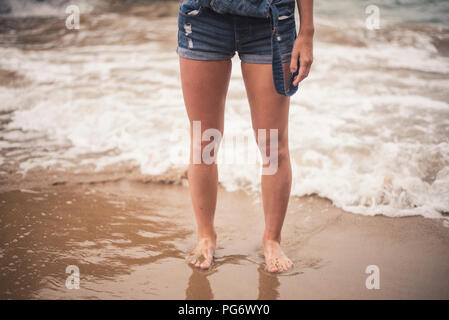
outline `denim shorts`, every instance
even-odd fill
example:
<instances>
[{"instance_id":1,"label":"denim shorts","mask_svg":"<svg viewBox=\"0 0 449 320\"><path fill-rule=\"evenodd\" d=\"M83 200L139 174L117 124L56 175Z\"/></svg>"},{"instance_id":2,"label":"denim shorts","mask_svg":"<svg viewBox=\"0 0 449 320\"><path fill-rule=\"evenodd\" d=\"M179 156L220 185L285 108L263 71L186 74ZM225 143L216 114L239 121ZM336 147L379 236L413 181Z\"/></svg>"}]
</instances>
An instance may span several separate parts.
<instances>
[{"instance_id":1,"label":"denim shorts","mask_svg":"<svg viewBox=\"0 0 449 320\"><path fill-rule=\"evenodd\" d=\"M185 0L179 4L178 23L178 45L176 51L181 57L196 60L227 60L232 58L237 50L240 60L248 63L267 64L272 64L272 50L271 45L272 31L270 18L259 18L217 13L208 7L202 7L194 0ZM277 30L282 62L289 62L291 58L291 53L296 36L296 27L294 13L295 7L290 5L278 7L279 13L279 20Z\"/></svg>"}]
</instances>

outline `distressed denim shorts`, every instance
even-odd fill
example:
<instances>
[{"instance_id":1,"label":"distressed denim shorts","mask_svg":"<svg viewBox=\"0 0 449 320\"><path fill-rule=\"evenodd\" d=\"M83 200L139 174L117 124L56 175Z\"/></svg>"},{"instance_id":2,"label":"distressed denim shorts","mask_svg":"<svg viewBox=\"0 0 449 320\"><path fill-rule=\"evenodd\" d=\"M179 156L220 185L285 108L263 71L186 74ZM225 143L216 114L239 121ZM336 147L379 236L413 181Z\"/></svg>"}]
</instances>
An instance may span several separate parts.
<instances>
[{"instance_id":1,"label":"distressed denim shorts","mask_svg":"<svg viewBox=\"0 0 449 320\"><path fill-rule=\"evenodd\" d=\"M271 40L272 34L271 22L269 18L259 18L217 13L208 7L202 7L194 0L186 0L179 4L178 25L178 45L176 51L181 57L196 60L227 60L232 58L237 51L242 62L261 64L272 64L272 56ZM296 36L296 29L294 13L295 6L284 6L278 7L279 13L279 19L277 31L280 48L282 62L289 62L291 58L291 53Z\"/></svg>"}]
</instances>

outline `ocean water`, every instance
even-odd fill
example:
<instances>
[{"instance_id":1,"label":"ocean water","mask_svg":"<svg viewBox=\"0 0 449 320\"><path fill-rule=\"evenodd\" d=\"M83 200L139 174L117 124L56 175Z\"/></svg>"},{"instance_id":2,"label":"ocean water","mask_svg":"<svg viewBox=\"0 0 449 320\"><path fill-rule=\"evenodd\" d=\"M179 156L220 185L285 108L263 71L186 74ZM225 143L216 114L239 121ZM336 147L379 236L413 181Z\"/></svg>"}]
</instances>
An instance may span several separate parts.
<instances>
[{"instance_id":1,"label":"ocean water","mask_svg":"<svg viewBox=\"0 0 449 320\"><path fill-rule=\"evenodd\" d=\"M178 58L176 54L177 1L143 1L131 6L125 1L69 1L79 5L81 16L80 30L70 30L65 27L67 1L49 1L1 0L0 5L0 147L0 180L7 184L17 172L25 180L29 171L42 169L87 174L111 170L127 172L130 168L138 171L142 180L155 176L163 181L168 172L179 172L179 182L187 165L188 125L180 87ZM449 1L338 1L315 1L316 16L315 57L310 77L301 84L299 92L291 99L290 142L293 170L292 196L315 194L329 199L337 206L351 212L366 215L382 214L393 217L415 215L436 218L449 213ZM253 158L256 148L251 129L249 110L238 59L235 57L226 109L225 134L219 157L219 181L227 189L260 192L260 165ZM379 29L369 30L366 22L372 11L366 12L368 5L378 6Z\"/></svg>"}]
</instances>

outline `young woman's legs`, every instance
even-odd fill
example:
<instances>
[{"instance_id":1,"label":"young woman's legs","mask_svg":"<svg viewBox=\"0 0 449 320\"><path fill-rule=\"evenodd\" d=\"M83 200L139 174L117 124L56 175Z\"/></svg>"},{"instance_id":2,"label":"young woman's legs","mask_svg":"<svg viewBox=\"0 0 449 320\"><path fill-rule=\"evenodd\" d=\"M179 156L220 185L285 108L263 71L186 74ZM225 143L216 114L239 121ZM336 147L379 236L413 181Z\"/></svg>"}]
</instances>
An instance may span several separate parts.
<instances>
[{"instance_id":1,"label":"young woman's legs","mask_svg":"<svg viewBox=\"0 0 449 320\"><path fill-rule=\"evenodd\" d=\"M215 61L203 61L187 59L180 57L180 73L184 100L190 123L190 159L188 171L189 188L198 229L198 240L197 245L193 252L194 255L189 262L197 267L206 269L210 267L215 249L216 237L214 226L214 216L216 205L218 176L216 163L210 164L193 164L193 152L202 152L203 147L211 142L201 143L201 150L196 150L192 142L193 134L193 121L201 121L201 134L206 130L211 128L219 130L223 134L225 102L232 68L231 60Z\"/></svg>"},{"instance_id":2,"label":"young woman's legs","mask_svg":"<svg viewBox=\"0 0 449 320\"><path fill-rule=\"evenodd\" d=\"M273 175L263 174L261 178L263 204L265 219L265 231L263 237L264 254L268 270L272 272L285 271L291 268L293 264L289 258L285 255L280 246L282 225L284 221L291 189L291 168L288 144L288 115L290 102L289 97L278 94L274 89L271 64L252 64L242 62L242 72L249 100L253 128L257 139L266 139L265 145L267 149L260 150L271 158L277 156L278 166L277 170ZM270 154L270 138L269 133L270 129L278 129L278 155ZM266 129L266 137L258 137L258 129ZM284 69L287 73L289 63L284 63Z\"/></svg>"}]
</instances>

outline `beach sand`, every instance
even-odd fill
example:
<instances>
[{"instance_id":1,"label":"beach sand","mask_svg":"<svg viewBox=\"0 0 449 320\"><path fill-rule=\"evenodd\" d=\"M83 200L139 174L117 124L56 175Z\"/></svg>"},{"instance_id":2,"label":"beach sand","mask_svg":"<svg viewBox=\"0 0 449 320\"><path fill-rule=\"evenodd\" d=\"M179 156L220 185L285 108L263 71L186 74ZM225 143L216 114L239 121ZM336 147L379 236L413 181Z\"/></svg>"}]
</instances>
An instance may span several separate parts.
<instances>
[{"instance_id":1,"label":"beach sand","mask_svg":"<svg viewBox=\"0 0 449 320\"><path fill-rule=\"evenodd\" d=\"M218 239L215 264L209 271L196 270L186 263L185 257L193 248L196 239L194 218L187 187L181 185L137 182L131 179L101 180L86 182L68 183L41 176L47 185L5 190L0 194L1 228L1 246L0 299L78 299L82 298L119 299L449 299L449 229L443 221L420 217L390 218L382 216L368 217L345 212L332 205L330 201L316 196L291 197L283 233L283 246L295 265L292 271L282 274L271 274L265 271L261 240L264 225L260 198L241 192L228 192L220 187L216 216ZM80 271L80 289L66 289L66 267L76 265ZM369 265L379 266L380 289L366 289L366 280L370 275L364 272Z\"/></svg>"}]
</instances>

